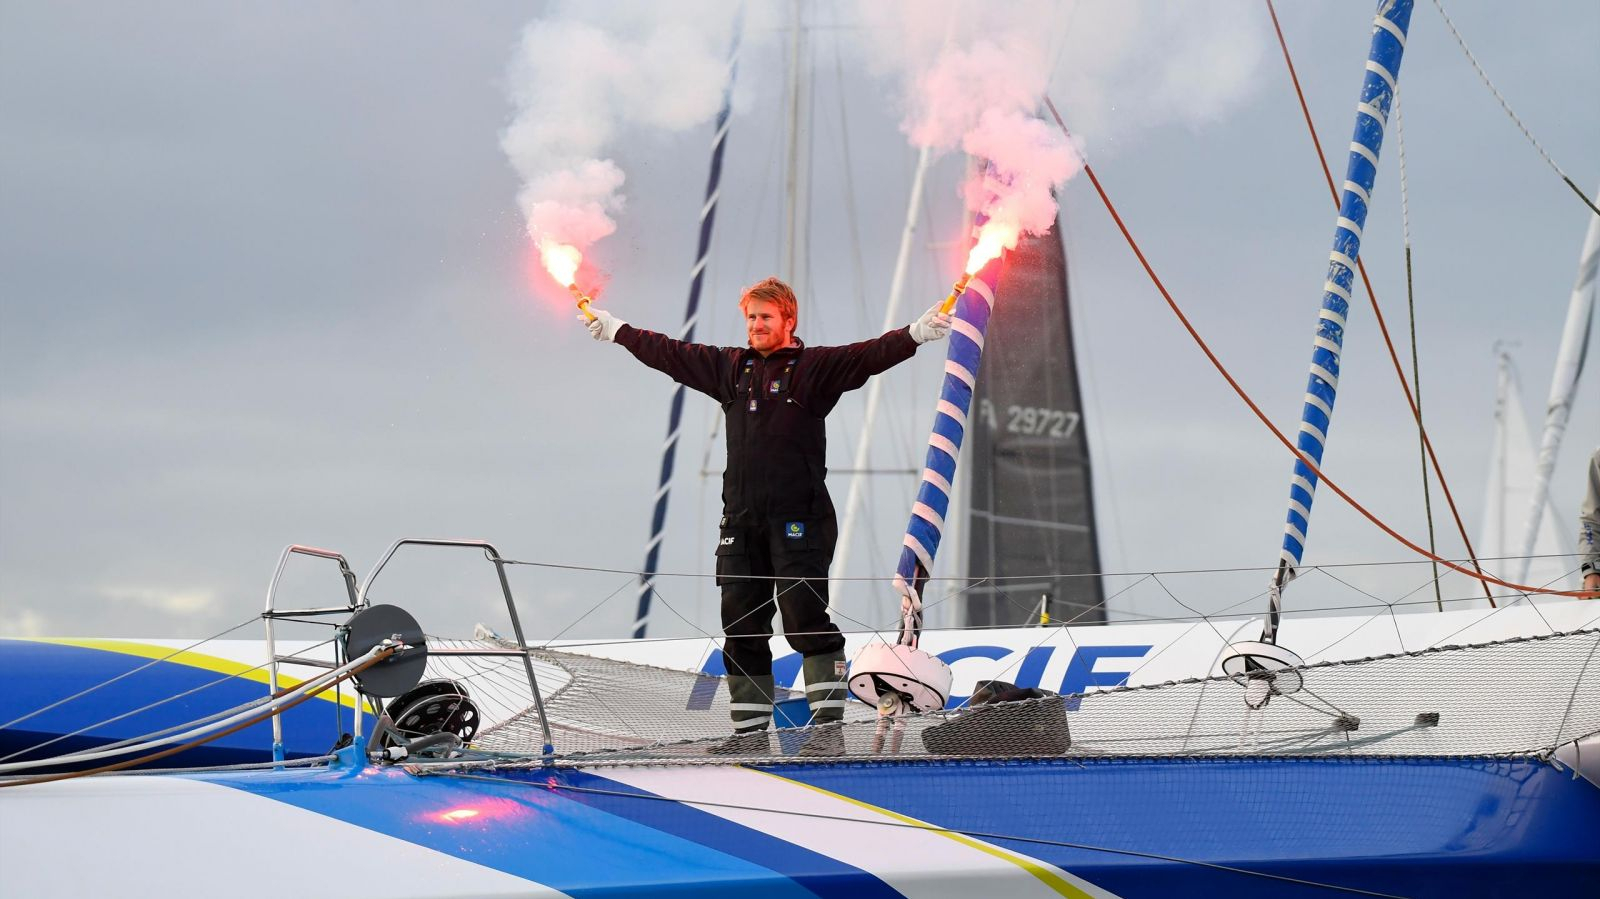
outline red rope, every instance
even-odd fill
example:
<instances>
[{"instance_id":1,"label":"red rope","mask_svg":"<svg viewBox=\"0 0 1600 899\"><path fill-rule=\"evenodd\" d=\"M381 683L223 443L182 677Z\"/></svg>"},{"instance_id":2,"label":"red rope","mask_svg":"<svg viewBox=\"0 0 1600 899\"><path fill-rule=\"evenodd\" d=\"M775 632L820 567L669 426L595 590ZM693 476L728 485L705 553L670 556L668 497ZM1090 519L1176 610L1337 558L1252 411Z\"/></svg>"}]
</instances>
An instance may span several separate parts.
<instances>
[{"instance_id":1,"label":"red rope","mask_svg":"<svg viewBox=\"0 0 1600 899\"><path fill-rule=\"evenodd\" d=\"M1564 591L1511 583L1480 572L1468 570L1413 543L1370 512L1329 478L1316 464L1281 433L1224 366L1169 293L1140 248L1089 164L1085 161L1084 169L1100 198L1142 266L1177 318L1212 364L1239 397L1281 444L1318 477L1319 481L1385 533L1412 551L1467 576L1520 592L1589 598L1600 596L1600 591ZM1064 134L1071 135L1052 101L1046 96L1045 102Z\"/></svg>"},{"instance_id":2,"label":"red rope","mask_svg":"<svg viewBox=\"0 0 1600 899\"><path fill-rule=\"evenodd\" d=\"M1445 497L1470 561L1478 574L1482 575L1482 570L1422 420L1420 409L1414 398L1393 344L1380 306L1366 269L1364 259L1358 256L1357 265L1371 306L1406 400L1419 429L1424 447ZM1310 135L1335 208L1339 208L1339 197L1282 31L1272 0L1266 1L1279 42ZM1486 581L1480 581L1491 607L1497 606Z\"/></svg>"}]
</instances>

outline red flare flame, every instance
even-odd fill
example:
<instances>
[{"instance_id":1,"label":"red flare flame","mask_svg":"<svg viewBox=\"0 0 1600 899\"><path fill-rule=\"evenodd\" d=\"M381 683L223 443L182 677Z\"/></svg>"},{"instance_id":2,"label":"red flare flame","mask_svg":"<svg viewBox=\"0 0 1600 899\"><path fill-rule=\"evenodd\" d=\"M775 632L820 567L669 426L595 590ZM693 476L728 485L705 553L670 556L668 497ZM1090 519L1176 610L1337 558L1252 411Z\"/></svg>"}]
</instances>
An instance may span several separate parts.
<instances>
[{"instance_id":1,"label":"red flare flame","mask_svg":"<svg viewBox=\"0 0 1600 899\"><path fill-rule=\"evenodd\" d=\"M969 254L965 273L969 276L974 275L988 263L997 258L1006 250L1014 248L1020 236L1020 228L1014 223L991 219L980 228L977 242Z\"/></svg>"},{"instance_id":2,"label":"red flare flame","mask_svg":"<svg viewBox=\"0 0 1600 899\"><path fill-rule=\"evenodd\" d=\"M543 265L555 280L563 286L570 289L575 283L577 273L583 258L581 251L572 245L561 243L542 237L537 243Z\"/></svg>"}]
</instances>

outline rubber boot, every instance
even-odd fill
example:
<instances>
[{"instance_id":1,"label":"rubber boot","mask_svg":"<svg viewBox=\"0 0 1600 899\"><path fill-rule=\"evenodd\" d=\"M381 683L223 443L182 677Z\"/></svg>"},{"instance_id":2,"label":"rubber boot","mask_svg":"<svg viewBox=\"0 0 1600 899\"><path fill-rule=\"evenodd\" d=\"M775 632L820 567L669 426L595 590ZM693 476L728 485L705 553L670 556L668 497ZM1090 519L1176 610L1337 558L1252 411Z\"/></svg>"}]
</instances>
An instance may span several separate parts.
<instances>
[{"instance_id":1,"label":"rubber boot","mask_svg":"<svg viewBox=\"0 0 1600 899\"><path fill-rule=\"evenodd\" d=\"M844 709L847 701L847 678L845 658L842 651L806 657L802 662L807 698L811 711L811 726L807 738L797 754L804 757L837 756L845 753L843 726Z\"/></svg>"},{"instance_id":2,"label":"rubber boot","mask_svg":"<svg viewBox=\"0 0 1600 899\"><path fill-rule=\"evenodd\" d=\"M727 680L730 699L730 713L735 735L710 748L709 753L721 755L763 755L771 753L767 730L771 724L773 711L774 679L771 674L760 676L728 675Z\"/></svg>"}]
</instances>

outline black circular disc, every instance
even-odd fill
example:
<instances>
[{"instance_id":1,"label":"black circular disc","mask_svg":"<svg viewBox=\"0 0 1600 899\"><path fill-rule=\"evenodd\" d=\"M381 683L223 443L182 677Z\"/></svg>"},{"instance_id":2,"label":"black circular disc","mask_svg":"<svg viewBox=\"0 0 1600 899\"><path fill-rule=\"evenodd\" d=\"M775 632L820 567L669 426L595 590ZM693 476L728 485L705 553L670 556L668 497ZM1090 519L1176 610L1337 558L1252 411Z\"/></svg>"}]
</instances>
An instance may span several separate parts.
<instances>
[{"instance_id":1,"label":"black circular disc","mask_svg":"<svg viewBox=\"0 0 1600 899\"><path fill-rule=\"evenodd\" d=\"M393 731L384 738L385 745L395 745L424 736L441 732L453 733L467 744L476 733L480 724L478 710L467 694L466 685L447 679L426 681L388 704L386 710L393 722Z\"/></svg>"},{"instance_id":2,"label":"black circular disc","mask_svg":"<svg viewBox=\"0 0 1600 899\"><path fill-rule=\"evenodd\" d=\"M423 675L427 660L425 636L416 620L404 610L392 605L374 605L355 614L347 623L346 654L349 659L359 658L387 639L397 639L410 647L372 666L356 676L357 683L362 691L372 696L386 698L398 696L417 685Z\"/></svg>"}]
</instances>

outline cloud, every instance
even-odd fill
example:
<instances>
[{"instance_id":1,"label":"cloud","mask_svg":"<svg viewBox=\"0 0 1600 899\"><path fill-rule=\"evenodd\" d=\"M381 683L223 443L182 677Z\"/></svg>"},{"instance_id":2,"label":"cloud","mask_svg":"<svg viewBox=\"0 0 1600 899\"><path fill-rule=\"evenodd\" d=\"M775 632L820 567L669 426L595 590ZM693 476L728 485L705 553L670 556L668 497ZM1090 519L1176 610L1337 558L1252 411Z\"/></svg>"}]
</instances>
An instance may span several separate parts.
<instances>
[{"instance_id":1,"label":"cloud","mask_svg":"<svg viewBox=\"0 0 1600 899\"><path fill-rule=\"evenodd\" d=\"M106 601L113 603L132 604L174 615L192 615L211 611L215 606L217 597L213 591L199 588L159 588L110 586L101 588L99 592Z\"/></svg>"},{"instance_id":2,"label":"cloud","mask_svg":"<svg viewBox=\"0 0 1600 899\"><path fill-rule=\"evenodd\" d=\"M43 636L53 631L45 616L32 609L26 608L0 610L0 636L23 638Z\"/></svg>"}]
</instances>

